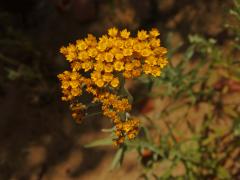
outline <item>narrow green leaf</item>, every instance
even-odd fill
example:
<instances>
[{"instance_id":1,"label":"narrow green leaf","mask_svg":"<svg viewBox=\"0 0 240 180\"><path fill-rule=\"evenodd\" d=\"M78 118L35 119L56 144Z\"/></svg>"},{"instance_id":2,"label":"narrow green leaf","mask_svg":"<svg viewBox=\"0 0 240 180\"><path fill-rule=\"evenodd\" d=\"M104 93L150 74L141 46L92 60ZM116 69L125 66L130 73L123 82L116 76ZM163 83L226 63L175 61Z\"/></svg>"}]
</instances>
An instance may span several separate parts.
<instances>
[{"instance_id":1,"label":"narrow green leaf","mask_svg":"<svg viewBox=\"0 0 240 180\"><path fill-rule=\"evenodd\" d=\"M235 118L233 127L234 133L236 136L240 136L240 117L236 118Z\"/></svg>"},{"instance_id":2,"label":"narrow green leaf","mask_svg":"<svg viewBox=\"0 0 240 180\"><path fill-rule=\"evenodd\" d=\"M184 55L184 60L186 60L187 61L191 59L194 53L194 46L190 46L186 51L186 53Z\"/></svg>"},{"instance_id":3,"label":"narrow green leaf","mask_svg":"<svg viewBox=\"0 0 240 180\"><path fill-rule=\"evenodd\" d=\"M124 151L124 149L126 148L122 147L118 149L115 155L111 164L110 170L112 170L121 165L123 159Z\"/></svg>"},{"instance_id":4,"label":"narrow green leaf","mask_svg":"<svg viewBox=\"0 0 240 180\"><path fill-rule=\"evenodd\" d=\"M100 139L92 142L83 146L86 148L90 148L98 146L103 146L112 145L112 138L111 138L107 137L109 138Z\"/></svg>"}]
</instances>

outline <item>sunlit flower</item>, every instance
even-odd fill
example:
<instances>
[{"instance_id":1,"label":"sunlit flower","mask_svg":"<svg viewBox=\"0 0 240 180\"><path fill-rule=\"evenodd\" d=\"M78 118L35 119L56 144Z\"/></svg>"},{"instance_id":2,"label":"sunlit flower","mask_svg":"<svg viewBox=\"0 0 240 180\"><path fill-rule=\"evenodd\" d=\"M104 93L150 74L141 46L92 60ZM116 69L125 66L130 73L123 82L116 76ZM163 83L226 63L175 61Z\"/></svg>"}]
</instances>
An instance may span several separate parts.
<instances>
[{"instance_id":1,"label":"sunlit flower","mask_svg":"<svg viewBox=\"0 0 240 180\"><path fill-rule=\"evenodd\" d=\"M82 51L87 49L88 46L87 43L82 40L77 40L76 42L76 46L78 50Z\"/></svg>"},{"instance_id":2,"label":"sunlit flower","mask_svg":"<svg viewBox=\"0 0 240 180\"><path fill-rule=\"evenodd\" d=\"M118 28L117 30L114 26L112 29L111 27L108 31L108 35L112 37L113 37L117 36L118 32Z\"/></svg>"},{"instance_id":3,"label":"sunlit flower","mask_svg":"<svg viewBox=\"0 0 240 180\"><path fill-rule=\"evenodd\" d=\"M131 50L133 49L124 49L123 51L123 55L126 56L131 56L133 51Z\"/></svg>"},{"instance_id":4,"label":"sunlit flower","mask_svg":"<svg viewBox=\"0 0 240 180\"><path fill-rule=\"evenodd\" d=\"M113 78L113 75L110 73L105 73L103 76L103 80L106 82L110 82Z\"/></svg>"},{"instance_id":5,"label":"sunlit flower","mask_svg":"<svg viewBox=\"0 0 240 180\"><path fill-rule=\"evenodd\" d=\"M160 35L159 31L155 28L151 28L153 29L149 32L152 37L156 37Z\"/></svg>"},{"instance_id":6,"label":"sunlit flower","mask_svg":"<svg viewBox=\"0 0 240 180\"><path fill-rule=\"evenodd\" d=\"M129 38L130 34L131 33L126 30L128 29L125 29L121 31L120 34L122 38L127 39Z\"/></svg>"},{"instance_id":7,"label":"sunlit flower","mask_svg":"<svg viewBox=\"0 0 240 180\"><path fill-rule=\"evenodd\" d=\"M115 53L115 57L118 61L119 60L123 59L124 55L121 53L117 53L116 55Z\"/></svg>"},{"instance_id":8,"label":"sunlit flower","mask_svg":"<svg viewBox=\"0 0 240 180\"><path fill-rule=\"evenodd\" d=\"M149 35L148 35L146 31L142 30L137 32L139 33L137 35L139 40L143 40L147 39Z\"/></svg>"},{"instance_id":9,"label":"sunlit flower","mask_svg":"<svg viewBox=\"0 0 240 180\"><path fill-rule=\"evenodd\" d=\"M130 62L129 62L125 64L125 69L126 71L130 71L134 68L134 64Z\"/></svg>"},{"instance_id":10,"label":"sunlit flower","mask_svg":"<svg viewBox=\"0 0 240 180\"><path fill-rule=\"evenodd\" d=\"M114 69L117 71L122 71L124 68L124 62L120 61L115 61L114 64Z\"/></svg>"},{"instance_id":11,"label":"sunlit flower","mask_svg":"<svg viewBox=\"0 0 240 180\"><path fill-rule=\"evenodd\" d=\"M116 28L110 28L107 35L103 35L98 39L94 36L90 34L84 39L77 40L75 44L70 44L66 47L62 47L60 51L65 57L67 61L69 61L71 70L59 74L58 77L61 82L62 95L62 100L71 102L70 108L72 112L72 116L77 122L81 122L84 117L86 108L90 105L96 103L101 105L102 114L108 118L111 119L114 124L114 131L115 137L113 142L117 145L122 144L127 139L132 140L138 135L139 120L130 116L131 105L125 94L122 90L124 86L124 79L129 79L136 78L144 74L150 75L156 77L160 76L162 69L166 66L168 61L166 57L167 49L161 46L160 40L157 38L160 34L156 28L148 32L144 30L138 31L137 37L130 37L130 32L125 29L120 31ZM82 99L78 97L85 93L91 94L92 100L87 104L75 103Z\"/></svg>"},{"instance_id":12,"label":"sunlit flower","mask_svg":"<svg viewBox=\"0 0 240 180\"><path fill-rule=\"evenodd\" d=\"M110 64L106 64L104 67L105 72L110 73L113 71L113 66Z\"/></svg>"},{"instance_id":13,"label":"sunlit flower","mask_svg":"<svg viewBox=\"0 0 240 180\"><path fill-rule=\"evenodd\" d=\"M112 53L106 53L105 56L105 61L108 62L112 62L113 61L113 57L114 57Z\"/></svg>"},{"instance_id":14,"label":"sunlit flower","mask_svg":"<svg viewBox=\"0 0 240 180\"><path fill-rule=\"evenodd\" d=\"M104 82L103 79L97 79L96 81L96 85L101 88L102 87L104 86Z\"/></svg>"},{"instance_id":15,"label":"sunlit flower","mask_svg":"<svg viewBox=\"0 0 240 180\"><path fill-rule=\"evenodd\" d=\"M115 88L118 87L119 83L119 82L118 78L113 78L113 80L111 82L111 86Z\"/></svg>"}]
</instances>

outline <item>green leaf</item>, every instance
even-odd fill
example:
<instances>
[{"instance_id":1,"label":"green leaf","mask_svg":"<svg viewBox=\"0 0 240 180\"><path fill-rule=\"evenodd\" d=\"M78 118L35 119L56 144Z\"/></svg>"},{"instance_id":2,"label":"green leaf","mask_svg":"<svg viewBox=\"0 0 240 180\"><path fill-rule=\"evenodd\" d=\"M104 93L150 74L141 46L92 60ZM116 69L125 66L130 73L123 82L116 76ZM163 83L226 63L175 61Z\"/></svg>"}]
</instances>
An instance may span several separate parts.
<instances>
[{"instance_id":1,"label":"green leaf","mask_svg":"<svg viewBox=\"0 0 240 180\"><path fill-rule=\"evenodd\" d=\"M15 71L11 69L7 69L8 73L8 78L11 80L15 80L21 76L19 73L20 72Z\"/></svg>"},{"instance_id":2,"label":"green leaf","mask_svg":"<svg viewBox=\"0 0 240 180\"><path fill-rule=\"evenodd\" d=\"M112 145L112 138L111 138L107 137L109 138L100 139L92 142L83 146L86 148L90 148L99 146L103 146Z\"/></svg>"},{"instance_id":3,"label":"green leaf","mask_svg":"<svg viewBox=\"0 0 240 180\"><path fill-rule=\"evenodd\" d=\"M189 35L189 38L188 36L190 43L194 44L201 43L205 42L204 41L204 40L201 36L197 35Z\"/></svg>"},{"instance_id":4,"label":"green leaf","mask_svg":"<svg viewBox=\"0 0 240 180\"><path fill-rule=\"evenodd\" d=\"M186 51L185 55L184 56L185 60L187 61L191 59L194 53L194 46L190 46Z\"/></svg>"},{"instance_id":5,"label":"green leaf","mask_svg":"<svg viewBox=\"0 0 240 180\"><path fill-rule=\"evenodd\" d=\"M125 147L122 147L118 149L115 155L111 164L110 170L112 170L121 165L123 158L125 150Z\"/></svg>"},{"instance_id":6,"label":"green leaf","mask_svg":"<svg viewBox=\"0 0 240 180\"><path fill-rule=\"evenodd\" d=\"M114 128L110 128L108 129L102 129L101 131L103 132L110 133L114 131Z\"/></svg>"},{"instance_id":7,"label":"green leaf","mask_svg":"<svg viewBox=\"0 0 240 180\"><path fill-rule=\"evenodd\" d=\"M219 179L223 180L227 179L231 179L229 172L223 167L221 166L219 167L218 167L217 171L217 175Z\"/></svg>"},{"instance_id":8,"label":"green leaf","mask_svg":"<svg viewBox=\"0 0 240 180\"><path fill-rule=\"evenodd\" d=\"M236 118L235 119L233 129L234 129L234 133L236 136L240 136L240 117Z\"/></svg>"}]
</instances>

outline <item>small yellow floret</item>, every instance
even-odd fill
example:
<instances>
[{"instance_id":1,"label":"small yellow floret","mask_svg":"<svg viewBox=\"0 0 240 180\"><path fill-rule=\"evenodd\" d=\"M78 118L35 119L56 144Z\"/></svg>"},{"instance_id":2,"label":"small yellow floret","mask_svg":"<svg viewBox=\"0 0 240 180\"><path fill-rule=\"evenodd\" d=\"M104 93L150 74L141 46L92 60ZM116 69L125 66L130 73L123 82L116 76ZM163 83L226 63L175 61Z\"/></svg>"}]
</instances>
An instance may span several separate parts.
<instances>
[{"instance_id":1,"label":"small yellow floret","mask_svg":"<svg viewBox=\"0 0 240 180\"><path fill-rule=\"evenodd\" d=\"M112 53L107 53L106 52L105 57L106 62L112 62L113 61L113 57L114 57Z\"/></svg>"},{"instance_id":2,"label":"small yellow floret","mask_svg":"<svg viewBox=\"0 0 240 180\"><path fill-rule=\"evenodd\" d=\"M86 43L82 40L77 40L76 42L76 46L78 50L82 51L87 49L88 46L87 43Z\"/></svg>"},{"instance_id":3,"label":"small yellow floret","mask_svg":"<svg viewBox=\"0 0 240 180\"><path fill-rule=\"evenodd\" d=\"M101 88L102 87L104 86L104 81L102 79L98 79L96 82L96 85Z\"/></svg>"},{"instance_id":4,"label":"small yellow floret","mask_svg":"<svg viewBox=\"0 0 240 180\"><path fill-rule=\"evenodd\" d=\"M121 71L124 70L124 62L120 61L115 61L114 65L114 69L117 71Z\"/></svg>"},{"instance_id":5,"label":"small yellow floret","mask_svg":"<svg viewBox=\"0 0 240 180\"><path fill-rule=\"evenodd\" d=\"M141 30L140 32L139 30L137 35L139 40L146 40L149 36L145 30Z\"/></svg>"},{"instance_id":6,"label":"small yellow floret","mask_svg":"<svg viewBox=\"0 0 240 180\"><path fill-rule=\"evenodd\" d=\"M114 27L112 29L111 27L108 31L108 35L112 37L113 37L117 36L118 32L118 29Z\"/></svg>"},{"instance_id":7,"label":"small yellow floret","mask_svg":"<svg viewBox=\"0 0 240 180\"><path fill-rule=\"evenodd\" d=\"M118 87L119 83L119 82L118 78L113 78L113 79L110 84L111 84L111 86L115 88Z\"/></svg>"},{"instance_id":8,"label":"small yellow floret","mask_svg":"<svg viewBox=\"0 0 240 180\"><path fill-rule=\"evenodd\" d=\"M152 37L156 37L160 35L159 31L155 28L152 28L151 32L150 30L150 34Z\"/></svg>"},{"instance_id":9,"label":"small yellow floret","mask_svg":"<svg viewBox=\"0 0 240 180\"><path fill-rule=\"evenodd\" d=\"M122 30L120 34L122 38L127 39L129 38L130 34L131 33L126 30L128 29L123 29L125 30Z\"/></svg>"}]
</instances>

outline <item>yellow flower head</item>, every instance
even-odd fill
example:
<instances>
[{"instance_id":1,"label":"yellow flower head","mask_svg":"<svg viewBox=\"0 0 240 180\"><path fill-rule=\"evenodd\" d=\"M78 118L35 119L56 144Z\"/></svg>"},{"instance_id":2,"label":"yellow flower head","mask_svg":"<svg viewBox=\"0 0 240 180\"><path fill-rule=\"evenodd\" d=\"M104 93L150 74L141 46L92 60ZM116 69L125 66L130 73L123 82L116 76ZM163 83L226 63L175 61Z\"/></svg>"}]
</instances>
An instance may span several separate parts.
<instances>
[{"instance_id":1,"label":"yellow flower head","mask_svg":"<svg viewBox=\"0 0 240 180\"><path fill-rule=\"evenodd\" d=\"M121 53L116 53L115 56L116 60L120 60L123 59L124 55Z\"/></svg>"},{"instance_id":2,"label":"yellow flower head","mask_svg":"<svg viewBox=\"0 0 240 180\"><path fill-rule=\"evenodd\" d=\"M130 34L131 33L126 30L128 29L125 29L121 31L120 34L122 38L127 39L129 38Z\"/></svg>"},{"instance_id":3,"label":"yellow flower head","mask_svg":"<svg viewBox=\"0 0 240 180\"><path fill-rule=\"evenodd\" d=\"M132 76L131 71L124 71L123 76L128 79L132 78Z\"/></svg>"},{"instance_id":4,"label":"yellow flower head","mask_svg":"<svg viewBox=\"0 0 240 180\"><path fill-rule=\"evenodd\" d=\"M82 94L82 90L77 88L73 88L72 90L71 88L71 94L73 97L80 96Z\"/></svg>"},{"instance_id":5,"label":"yellow flower head","mask_svg":"<svg viewBox=\"0 0 240 180\"><path fill-rule=\"evenodd\" d=\"M66 56L66 59L70 62L74 61L76 59L77 55L76 53L72 52L70 54L69 52Z\"/></svg>"},{"instance_id":6,"label":"yellow flower head","mask_svg":"<svg viewBox=\"0 0 240 180\"><path fill-rule=\"evenodd\" d=\"M110 73L105 73L103 76L103 80L106 82L110 82L113 78L113 75Z\"/></svg>"},{"instance_id":7,"label":"yellow flower head","mask_svg":"<svg viewBox=\"0 0 240 180\"><path fill-rule=\"evenodd\" d=\"M104 67L105 72L110 73L113 71L113 66L110 64L106 64Z\"/></svg>"},{"instance_id":8,"label":"yellow flower head","mask_svg":"<svg viewBox=\"0 0 240 180\"><path fill-rule=\"evenodd\" d=\"M67 53L76 52L77 48L75 45L71 44L68 44L70 45L66 48L67 52Z\"/></svg>"},{"instance_id":9,"label":"yellow flower head","mask_svg":"<svg viewBox=\"0 0 240 180\"><path fill-rule=\"evenodd\" d=\"M110 84L111 84L111 86L115 88L118 87L119 83L119 82L118 78L113 78Z\"/></svg>"},{"instance_id":10,"label":"yellow flower head","mask_svg":"<svg viewBox=\"0 0 240 180\"><path fill-rule=\"evenodd\" d=\"M73 80L78 80L80 78L80 74L76 72L72 72L70 76L70 79Z\"/></svg>"},{"instance_id":11,"label":"yellow flower head","mask_svg":"<svg viewBox=\"0 0 240 180\"><path fill-rule=\"evenodd\" d=\"M155 48L153 52L154 52L155 55L161 56L165 56L167 52L167 49L162 47L159 47Z\"/></svg>"},{"instance_id":12,"label":"yellow flower head","mask_svg":"<svg viewBox=\"0 0 240 180\"><path fill-rule=\"evenodd\" d=\"M63 81L62 84L61 88L66 90L67 89L70 87L70 83L67 81Z\"/></svg>"},{"instance_id":13,"label":"yellow flower head","mask_svg":"<svg viewBox=\"0 0 240 180\"><path fill-rule=\"evenodd\" d=\"M156 37L160 35L159 31L155 28L152 28L151 32L150 30L150 34L152 37Z\"/></svg>"},{"instance_id":14,"label":"yellow flower head","mask_svg":"<svg viewBox=\"0 0 240 180\"><path fill-rule=\"evenodd\" d=\"M95 46L97 45L97 41L96 37L91 34L88 34L87 38L85 38L85 41L88 46L96 47Z\"/></svg>"},{"instance_id":15,"label":"yellow flower head","mask_svg":"<svg viewBox=\"0 0 240 180\"><path fill-rule=\"evenodd\" d=\"M105 57L105 54L102 53L98 53L95 59L96 59L97 62L99 62L102 61L100 62L104 61Z\"/></svg>"},{"instance_id":16,"label":"yellow flower head","mask_svg":"<svg viewBox=\"0 0 240 180\"><path fill-rule=\"evenodd\" d=\"M151 55L152 53L153 52L149 49L144 49L141 51L141 55L144 57L147 57Z\"/></svg>"},{"instance_id":17,"label":"yellow flower head","mask_svg":"<svg viewBox=\"0 0 240 180\"><path fill-rule=\"evenodd\" d=\"M96 71L100 71L99 72L104 70L104 64L101 62L97 62L94 64L94 68Z\"/></svg>"},{"instance_id":18,"label":"yellow flower head","mask_svg":"<svg viewBox=\"0 0 240 180\"><path fill-rule=\"evenodd\" d=\"M78 59L84 61L88 59L89 59L89 55L88 55L87 51L81 51L83 52L79 52L78 55Z\"/></svg>"},{"instance_id":19,"label":"yellow flower head","mask_svg":"<svg viewBox=\"0 0 240 180\"><path fill-rule=\"evenodd\" d=\"M71 67L73 72L79 71L82 67L81 65L82 63L78 61L75 61L71 63Z\"/></svg>"},{"instance_id":20,"label":"yellow flower head","mask_svg":"<svg viewBox=\"0 0 240 180\"><path fill-rule=\"evenodd\" d=\"M82 70L83 68L85 72L86 72L92 69L93 64L91 63L93 62L88 61L83 63L82 64Z\"/></svg>"},{"instance_id":21,"label":"yellow flower head","mask_svg":"<svg viewBox=\"0 0 240 180\"><path fill-rule=\"evenodd\" d=\"M132 76L135 77L139 77L141 74L141 69L134 69L132 72Z\"/></svg>"},{"instance_id":22,"label":"yellow flower head","mask_svg":"<svg viewBox=\"0 0 240 180\"><path fill-rule=\"evenodd\" d=\"M146 40L149 36L146 31L142 30L137 32L139 33L137 35L139 40Z\"/></svg>"},{"instance_id":23,"label":"yellow flower head","mask_svg":"<svg viewBox=\"0 0 240 180\"><path fill-rule=\"evenodd\" d=\"M84 104L80 103L71 103L70 105L70 109L72 113L72 117L74 118L77 123L81 123L84 117L83 118L84 114L85 110L86 110L86 106Z\"/></svg>"},{"instance_id":24,"label":"yellow flower head","mask_svg":"<svg viewBox=\"0 0 240 180\"><path fill-rule=\"evenodd\" d=\"M98 52L96 48L91 48L89 49L88 50L88 55L93 58L97 56Z\"/></svg>"},{"instance_id":25,"label":"yellow flower head","mask_svg":"<svg viewBox=\"0 0 240 180\"><path fill-rule=\"evenodd\" d=\"M164 68L168 63L167 59L165 58L159 58L157 62L158 65L162 68Z\"/></svg>"},{"instance_id":26,"label":"yellow flower head","mask_svg":"<svg viewBox=\"0 0 240 180\"><path fill-rule=\"evenodd\" d=\"M138 53L142 51L143 48L144 50L144 47L142 43L136 43L135 45L134 43L133 50L137 52L138 52Z\"/></svg>"},{"instance_id":27,"label":"yellow flower head","mask_svg":"<svg viewBox=\"0 0 240 180\"><path fill-rule=\"evenodd\" d=\"M96 83L97 86L101 88L102 87L104 86L104 82L103 79L97 79L95 83Z\"/></svg>"},{"instance_id":28,"label":"yellow flower head","mask_svg":"<svg viewBox=\"0 0 240 180\"><path fill-rule=\"evenodd\" d=\"M112 48L114 44L115 39L111 38L109 38L106 42L107 48Z\"/></svg>"},{"instance_id":29,"label":"yellow flower head","mask_svg":"<svg viewBox=\"0 0 240 180\"><path fill-rule=\"evenodd\" d=\"M117 71L121 71L124 70L124 62L120 61L115 61L114 65L114 69Z\"/></svg>"},{"instance_id":30,"label":"yellow flower head","mask_svg":"<svg viewBox=\"0 0 240 180\"><path fill-rule=\"evenodd\" d=\"M132 48L134 44L134 40L133 39L130 39L126 40L124 44L125 48L129 49L133 49Z\"/></svg>"},{"instance_id":31,"label":"yellow flower head","mask_svg":"<svg viewBox=\"0 0 240 180\"><path fill-rule=\"evenodd\" d=\"M112 29L111 27L108 31L108 35L112 37L116 37L118 33L118 31L114 26Z\"/></svg>"},{"instance_id":32,"label":"yellow flower head","mask_svg":"<svg viewBox=\"0 0 240 180\"><path fill-rule=\"evenodd\" d=\"M66 55L68 51L66 47L61 47L60 49L60 53L63 53L61 54Z\"/></svg>"},{"instance_id":33,"label":"yellow flower head","mask_svg":"<svg viewBox=\"0 0 240 180\"><path fill-rule=\"evenodd\" d=\"M102 52L106 50L107 48L107 43L105 42L101 42L103 43L98 43L97 49Z\"/></svg>"},{"instance_id":34,"label":"yellow flower head","mask_svg":"<svg viewBox=\"0 0 240 180\"><path fill-rule=\"evenodd\" d=\"M130 71L134 68L134 64L130 62L129 62L125 64L125 69L126 71Z\"/></svg>"},{"instance_id":35,"label":"yellow flower head","mask_svg":"<svg viewBox=\"0 0 240 180\"><path fill-rule=\"evenodd\" d=\"M150 40L150 43L151 47L156 48L160 46L160 40L158 39L154 39Z\"/></svg>"},{"instance_id":36,"label":"yellow flower head","mask_svg":"<svg viewBox=\"0 0 240 180\"><path fill-rule=\"evenodd\" d=\"M87 43L82 40L77 40L76 42L76 46L78 50L82 51L87 49L88 46Z\"/></svg>"},{"instance_id":37,"label":"yellow flower head","mask_svg":"<svg viewBox=\"0 0 240 180\"><path fill-rule=\"evenodd\" d=\"M133 52L132 49L124 49L123 51L123 55L126 56L131 56Z\"/></svg>"},{"instance_id":38,"label":"yellow flower head","mask_svg":"<svg viewBox=\"0 0 240 180\"><path fill-rule=\"evenodd\" d=\"M120 48L122 49L124 46L124 41L119 39L114 42L115 47Z\"/></svg>"},{"instance_id":39,"label":"yellow flower head","mask_svg":"<svg viewBox=\"0 0 240 180\"><path fill-rule=\"evenodd\" d=\"M152 69L150 65L146 64L143 65L143 70L145 73L146 74L150 74L152 71Z\"/></svg>"},{"instance_id":40,"label":"yellow flower head","mask_svg":"<svg viewBox=\"0 0 240 180\"><path fill-rule=\"evenodd\" d=\"M153 56L150 56L146 58L145 62L150 65L153 66L157 64L157 58Z\"/></svg>"},{"instance_id":41,"label":"yellow flower head","mask_svg":"<svg viewBox=\"0 0 240 180\"><path fill-rule=\"evenodd\" d=\"M74 81L70 81L69 84L71 87L72 89L73 87L73 89L78 87L80 84L80 82L76 80L72 80Z\"/></svg>"},{"instance_id":42,"label":"yellow flower head","mask_svg":"<svg viewBox=\"0 0 240 180\"><path fill-rule=\"evenodd\" d=\"M156 77L160 76L161 72L160 67L152 67L152 71L151 74L155 77Z\"/></svg>"},{"instance_id":43,"label":"yellow flower head","mask_svg":"<svg viewBox=\"0 0 240 180\"><path fill-rule=\"evenodd\" d=\"M101 78L101 73L97 71L95 71L91 73L91 79L96 82L97 80Z\"/></svg>"},{"instance_id":44,"label":"yellow flower head","mask_svg":"<svg viewBox=\"0 0 240 180\"><path fill-rule=\"evenodd\" d=\"M108 52L108 53L105 54L105 61L108 62L112 62L114 57L113 54Z\"/></svg>"},{"instance_id":45,"label":"yellow flower head","mask_svg":"<svg viewBox=\"0 0 240 180\"><path fill-rule=\"evenodd\" d=\"M141 66L141 62L138 60L133 60L132 62L135 67L140 67Z\"/></svg>"}]
</instances>

